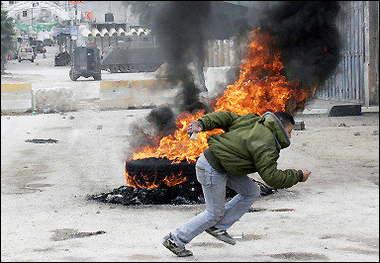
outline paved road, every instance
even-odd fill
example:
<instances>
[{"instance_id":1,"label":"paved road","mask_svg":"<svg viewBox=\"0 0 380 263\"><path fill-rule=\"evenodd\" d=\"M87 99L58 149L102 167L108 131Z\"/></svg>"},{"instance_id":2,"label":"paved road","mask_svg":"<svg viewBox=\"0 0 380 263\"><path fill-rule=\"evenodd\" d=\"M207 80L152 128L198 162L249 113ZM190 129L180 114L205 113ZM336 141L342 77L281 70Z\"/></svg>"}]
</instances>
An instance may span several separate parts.
<instances>
[{"instance_id":1,"label":"paved road","mask_svg":"<svg viewBox=\"0 0 380 263\"><path fill-rule=\"evenodd\" d=\"M125 207L87 201L86 196L110 191L124 185L124 164L132 138L128 129L132 123L145 117L149 110L119 111L102 111L87 110L64 114L48 114L21 116L1 116L1 261L185 261L175 257L161 245L161 237L204 209L204 205ZM281 153L279 168L309 168L313 173L309 181L260 199L251 207L259 212L248 213L229 230L239 240L234 247L220 242L203 233L187 246L195 253L194 261L375 261L379 259L379 170L378 139L379 125L377 113L360 117L333 118L313 116L304 116L306 130L293 133L292 146ZM58 139L59 143L39 144L24 141L32 138L49 138ZM80 233L105 231L104 234L82 237Z\"/></svg>"},{"instance_id":2,"label":"paved road","mask_svg":"<svg viewBox=\"0 0 380 263\"><path fill-rule=\"evenodd\" d=\"M27 82L32 84L32 89L34 90L58 87L68 87L72 88L79 110L94 109L98 109L98 104L100 96L100 81L94 81L92 77L87 78L81 77L76 81L70 80L69 75L70 66L54 66L54 57L57 51L57 47L53 46L54 47L47 47L47 58L43 58L42 54L38 54L33 64L31 61L23 61L20 63L16 60L9 61L6 65L6 74L1 76L1 83L18 83ZM154 78L154 73L112 73L102 70L102 80L144 80Z\"/></svg>"},{"instance_id":3,"label":"paved road","mask_svg":"<svg viewBox=\"0 0 380 263\"><path fill-rule=\"evenodd\" d=\"M87 201L88 195L106 192L124 185L124 163L131 150L129 145L134 139L129 129L136 122L141 122L150 110L99 111L89 106L78 111L62 114L46 114L14 116L1 116L1 261L86 261L251 261L360 261L373 262L379 260L379 117L378 112L355 117L330 118L325 115L300 116L305 122L306 130L293 133L291 146L283 151L279 160L279 168L307 168L313 172L309 181L278 192L273 195L259 198L252 206L254 212L248 213L228 231L239 240L235 246L225 244L204 233L192 241L188 246L194 253L194 257L187 259L176 258L160 244L162 237L204 209L204 205L174 206L168 205L156 206L127 207ZM19 81L30 80L35 88L58 85L54 78L61 79L60 85L73 85L77 95L83 99L96 97L99 82L83 80L73 83L66 74L68 68L48 67L49 61L38 58L39 66L27 62L8 64L8 68ZM59 139L58 143L36 144L24 141L32 138L48 138ZM112 74L104 74L103 78L114 78ZM98 233L89 237L86 233Z\"/></svg>"}]
</instances>

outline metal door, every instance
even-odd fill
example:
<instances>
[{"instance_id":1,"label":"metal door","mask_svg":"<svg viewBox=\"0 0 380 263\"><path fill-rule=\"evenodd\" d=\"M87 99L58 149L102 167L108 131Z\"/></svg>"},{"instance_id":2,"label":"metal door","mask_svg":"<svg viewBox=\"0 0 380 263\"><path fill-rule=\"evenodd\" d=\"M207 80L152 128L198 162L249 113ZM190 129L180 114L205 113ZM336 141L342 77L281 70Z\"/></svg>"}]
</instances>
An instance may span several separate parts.
<instances>
[{"instance_id":1,"label":"metal door","mask_svg":"<svg viewBox=\"0 0 380 263\"><path fill-rule=\"evenodd\" d=\"M364 1L341 1L341 11L338 16L337 21L338 29L341 35L343 47L341 51L342 57L335 74L334 74L326 81L322 87L318 88L317 95L318 98L352 102L353 101L363 103L364 101L364 77L363 73L364 57L364 45L365 41L364 28Z\"/></svg>"}]
</instances>

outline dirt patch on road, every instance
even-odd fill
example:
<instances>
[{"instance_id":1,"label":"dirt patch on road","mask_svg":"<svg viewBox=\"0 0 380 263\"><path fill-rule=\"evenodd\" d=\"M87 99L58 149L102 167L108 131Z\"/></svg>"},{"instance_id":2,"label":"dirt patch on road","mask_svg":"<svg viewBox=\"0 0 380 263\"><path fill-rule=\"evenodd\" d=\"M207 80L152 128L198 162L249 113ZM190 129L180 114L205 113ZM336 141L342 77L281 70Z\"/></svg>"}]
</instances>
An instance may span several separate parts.
<instances>
[{"instance_id":1,"label":"dirt patch on road","mask_svg":"<svg viewBox=\"0 0 380 263\"><path fill-rule=\"evenodd\" d=\"M295 252L289 252L285 253L275 254L268 255L271 257L277 259L295 260L302 261L312 260L315 261L315 260L322 261L327 261L328 259L328 257L324 256L325 255L315 253Z\"/></svg>"},{"instance_id":2,"label":"dirt patch on road","mask_svg":"<svg viewBox=\"0 0 380 263\"><path fill-rule=\"evenodd\" d=\"M101 231L91 232L80 232L76 229L65 228L63 229L59 229L53 230L54 234L51 238L51 240L56 241L60 241L75 238L80 238L107 233L105 231L99 230Z\"/></svg>"}]
</instances>

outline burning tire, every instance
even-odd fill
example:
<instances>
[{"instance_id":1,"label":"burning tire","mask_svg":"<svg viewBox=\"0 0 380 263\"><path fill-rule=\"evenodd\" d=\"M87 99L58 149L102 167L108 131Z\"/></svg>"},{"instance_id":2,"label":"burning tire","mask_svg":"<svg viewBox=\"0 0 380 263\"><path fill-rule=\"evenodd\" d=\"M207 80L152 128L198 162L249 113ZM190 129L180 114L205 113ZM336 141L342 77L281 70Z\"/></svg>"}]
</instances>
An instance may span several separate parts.
<instances>
[{"instance_id":1,"label":"burning tire","mask_svg":"<svg viewBox=\"0 0 380 263\"><path fill-rule=\"evenodd\" d=\"M152 158L133 160L126 162L126 178L127 184L134 187L143 188L154 188L165 185L169 187L188 181L193 182L197 182L195 171L195 163L179 162L181 163L173 163L169 159L159 158Z\"/></svg>"},{"instance_id":2,"label":"burning tire","mask_svg":"<svg viewBox=\"0 0 380 263\"><path fill-rule=\"evenodd\" d=\"M170 204L178 205L185 204L191 204L204 203L201 185L197 182L195 174L195 163L190 163L184 162L173 164L168 159L152 158L145 158L147 159L132 160L125 163L127 186L121 186L111 192L89 197L90 199L108 203L115 203L125 205Z\"/></svg>"},{"instance_id":3,"label":"burning tire","mask_svg":"<svg viewBox=\"0 0 380 263\"><path fill-rule=\"evenodd\" d=\"M121 204L128 206L159 204L159 205L166 204L176 205L189 204L204 204L204 199L201 184L197 181L195 173L195 163L182 162L177 164L172 164L170 160L166 159L152 158L134 160L126 162L126 176L127 186L122 186L109 193L102 193L104 194L90 196L89 199L107 203ZM257 182L260 187L261 196L269 195L277 191L259 182ZM231 198L236 195L235 191L227 187L226 197Z\"/></svg>"}]
</instances>

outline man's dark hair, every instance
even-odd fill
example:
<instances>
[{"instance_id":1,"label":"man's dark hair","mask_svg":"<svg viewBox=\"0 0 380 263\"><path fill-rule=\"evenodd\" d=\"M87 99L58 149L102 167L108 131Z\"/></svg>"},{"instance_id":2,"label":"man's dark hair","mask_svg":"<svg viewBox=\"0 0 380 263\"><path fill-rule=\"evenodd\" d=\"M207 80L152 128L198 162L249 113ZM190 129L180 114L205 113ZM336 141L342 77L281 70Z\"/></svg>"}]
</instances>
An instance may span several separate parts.
<instances>
[{"instance_id":1,"label":"man's dark hair","mask_svg":"<svg viewBox=\"0 0 380 263\"><path fill-rule=\"evenodd\" d=\"M288 113L283 111L279 111L274 113L279 120L280 118L280 120L284 127L285 127L290 124L295 125L295 123L294 118Z\"/></svg>"}]
</instances>

